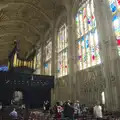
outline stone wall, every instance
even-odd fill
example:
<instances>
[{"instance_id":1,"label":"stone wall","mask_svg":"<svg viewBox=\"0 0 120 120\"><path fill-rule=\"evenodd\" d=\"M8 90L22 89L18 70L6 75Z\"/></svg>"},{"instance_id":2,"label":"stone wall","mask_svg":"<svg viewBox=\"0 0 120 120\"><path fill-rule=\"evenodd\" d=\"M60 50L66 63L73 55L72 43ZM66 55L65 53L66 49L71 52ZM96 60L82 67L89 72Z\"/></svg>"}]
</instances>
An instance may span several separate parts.
<instances>
[{"instance_id":1,"label":"stone wall","mask_svg":"<svg viewBox=\"0 0 120 120\"><path fill-rule=\"evenodd\" d=\"M65 101L69 99L70 99L70 89L69 80L68 76L66 76L62 78L56 80L56 84L55 88L56 90L56 94L55 94L57 99L55 100L61 101Z\"/></svg>"}]
</instances>

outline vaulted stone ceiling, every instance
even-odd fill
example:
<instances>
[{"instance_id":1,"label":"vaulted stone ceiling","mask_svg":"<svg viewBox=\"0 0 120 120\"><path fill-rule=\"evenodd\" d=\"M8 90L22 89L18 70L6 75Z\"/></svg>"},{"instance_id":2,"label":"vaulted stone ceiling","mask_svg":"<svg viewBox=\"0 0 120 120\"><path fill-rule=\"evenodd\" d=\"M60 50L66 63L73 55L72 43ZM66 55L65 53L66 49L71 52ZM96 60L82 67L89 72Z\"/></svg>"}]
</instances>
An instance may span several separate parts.
<instances>
[{"instance_id":1,"label":"vaulted stone ceiling","mask_svg":"<svg viewBox=\"0 0 120 120\"><path fill-rule=\"evenodd\" d=\"M14 46L13 44L15 39L19 41L20 56L23 57L25 57L30 50L35 46L37 42L41 40L41 34L42 34L49 28L55 17L55 14L59 14L62 10L63 8L62 0L0 0L0 64L4 64L8 59L8 55L12 50ZM67 1L68 0L63 0L63 1Z\"/></svg>"}]
</instances>

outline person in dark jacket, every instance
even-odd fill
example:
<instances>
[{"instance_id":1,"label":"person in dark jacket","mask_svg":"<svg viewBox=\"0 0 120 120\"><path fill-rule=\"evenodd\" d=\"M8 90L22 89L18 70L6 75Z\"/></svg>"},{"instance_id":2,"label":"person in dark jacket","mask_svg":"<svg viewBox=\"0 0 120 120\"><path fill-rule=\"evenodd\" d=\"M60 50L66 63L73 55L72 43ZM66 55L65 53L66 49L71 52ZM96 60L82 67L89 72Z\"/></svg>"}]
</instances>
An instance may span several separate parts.
<instances>
[{"instance_id":1,"label":"person in dark jacket","mask_svg":"<svg viewBox=\"0 0 120 120\"><path fill-rule=\"evenodd\" d=\"M69 106L68 107L69 112L69 116L68 116L70 120L73 120L74 118L74 106L72 102L71 102Z\"/></svg>"},{"instance_id":2,"label":"person in dark jacket","mask_svg":"<svg viewBox=\"0 0 120 120\"><path fill-rule=\"evenodd\" d=\"M64 112L63 113L65 118L68 118L69 116L68 110L69 112L68 108L69 110L68 102L65 102L64 107Z\"/></svg>"},{"instance_id":3,"label":"person in dark jacket","mask_svg":"<svg viewBox=\"0 0 120 120\"><path fill-rule=\"evenodd\" d=\"M64 116L66 119L73 120L74 112L74 108L72 103L69 103L69 101L65 103L64 106Z\"/></svg>"}]
</instances>

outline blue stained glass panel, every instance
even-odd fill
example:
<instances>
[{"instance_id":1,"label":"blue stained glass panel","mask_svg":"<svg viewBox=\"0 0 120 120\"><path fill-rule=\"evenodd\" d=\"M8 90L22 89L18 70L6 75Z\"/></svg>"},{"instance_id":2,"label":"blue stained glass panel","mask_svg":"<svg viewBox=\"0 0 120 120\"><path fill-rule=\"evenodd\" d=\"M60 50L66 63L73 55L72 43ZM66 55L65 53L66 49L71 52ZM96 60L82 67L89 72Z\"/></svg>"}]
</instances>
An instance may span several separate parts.
<instances>
[{"instance_id":1,"label":"blue stained glass panel","mask_svg":"<svg viewBox=\"0 0 120 120\"><path fill-rule=\"evenodd\" d=\"M93 46L92 51L93 55L95 51L94 47Z\"/></svg>"},{"instance_id":2,"label":"blue stained glass panel","mask_svg":"<svg viewBox=\"0 0 120 120\"><path fill-rule=\"evenodd\" d=\"M85 45L86 43L86 50L89 46L89 38L87 34L85 38L86 40Z\"/></svg>"},{"instance_id":3,"label":"blue stained glass panel","mask_svg":"<svg viewBox=\"0 0 120 120\"><path fill-rule=\"evenodd\" d=\"M113 22L118 19L118 16L117 15L113 16L112 22L113 20Z\"/></svg>"},{"instance_id":4,"label":"blue stained glass panel","mask_svg":"<svg viewBox=\"0 0 120 120\"><path fill-rule=\"evenodd\" d=\"M115 15L115 17L114 15L112 20L113 22L113 26L115 30L119 28L120 26L120 22L119 17Z\"/></svg>"},{"instance_id":5,"label":"blue stained glass panel","mask_svg":"<svg viewBox=\"0 0 120 120\"><path fill-rule=\"evenodd\" d=\"M111 10L113 13L116 12L117 8L115 4L113 2L110 6Z\"/></svg>"},{"instance_id":6,"label":"blue stained glass panel","mask_svg":"<svg viewBox=\"0 0 120 120\"><path fill-rule=\"evenodd\" d=\"M47 63L43 65L46 66L44 67L48 68L48 64Z\"/></svg>"},{"instance_id":7,"label":"blue stained glass panel","mask_svg":"<svg viewBox=\"0 0 120 120\"><path fill-rule=\"evenodd\" d=\"M82 37L82 41L84 41L84 37Z\"/></svg>"},{"instance_id":8,"label":"blue stained glass panel","mask_svg":"<svg viewBox=\"0 0 120 120\"><path fill-rule=\"evenodd\" d=\"M76 17L76 22L78 25L79 20L78 15Z\"/></svg>"}]
</instances>

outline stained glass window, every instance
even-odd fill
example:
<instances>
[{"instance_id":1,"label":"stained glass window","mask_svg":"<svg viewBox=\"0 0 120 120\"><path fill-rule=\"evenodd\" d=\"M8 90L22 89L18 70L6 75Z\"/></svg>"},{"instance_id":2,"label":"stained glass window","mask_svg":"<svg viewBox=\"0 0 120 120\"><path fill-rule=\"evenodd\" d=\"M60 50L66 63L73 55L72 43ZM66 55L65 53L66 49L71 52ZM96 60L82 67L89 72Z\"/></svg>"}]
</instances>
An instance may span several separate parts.
<instances>
[{"instance_id":1,"label":"stained glass window","mask_svg":"<svg viewBox=\"0 0 120 120\"><path fill-rule=\"evenodd\" d=\"M52 42L49 40L46 45L44 50L45 52L45 60L44 65L45 75L51 75L51 65L52 51Z\"/></svg>"},{"instance_id":2,"label":"stained glass window","mask_svg":"<svg viewBox=\"0 0 120 120\"><path fill-rule=\"evenodd\" d=\"M78 69L80 70L85 69L87 68L101 63L99 51L99 45L98 34L96 25L96 21L94 13L94 1L92 0L87 0L79 9L76 16L76 23L77 39L77 47L78 63Z\"/></svg>"},{"instance_id":3,"label":"stained glass window","mask_svg":"<svg viewBox=\"0 0 120 120\"><path fill-rule=\"evenodd\" d=\"M57 60L58 58L57 65L57 73L58 77L60 77L64 76L68 74L68 61L67 57L68 49L67 50L68 45L67 32L67 28L65 23L59 30L57 38L57 53L58 51Z\"/></svg>"},{"instance_id":4,"label":"stained glass window","mask_svg":"<svg viewBox=\"0 0 120 120\"><path fill-rule=\"evenodd\" d=\"M51 75L51 61L52 60L48 61L45 63L44 64L45 75Z\"/></svg>"},{"instance_id":5,"label":"stained glass window","mask_svg":"<svg viewBox=\"0 0 120 120\"><path fill-rule=\"evenodd\" d=\"M120 0L108 0L110 8L112 15L112 21L114 33L115 33L117 46L119 55L120 55Z\"/></svg>"},{"instance_id":6,"label":"stained glass window","mask_svg":"<svg viewBox=\"0 0 120 120\"><path fill-rule=\"evenodd\" d=\"M35 73L37 74L41 74L41 49L39 49L38 52L36 59L36 69Z\"/></svg>"},{"instance_id":7,"label":"stained glass window","mask_svg":"<svg viewBox=\"0 0 120 120\"><path fill-rule=\"evenodd\" d=\"M49 61L47 60L51 59L52 53L52 42L48 42L45 49L46 54L45 52L46 57L46 61Z\"/></svg>"}]
</instances>

